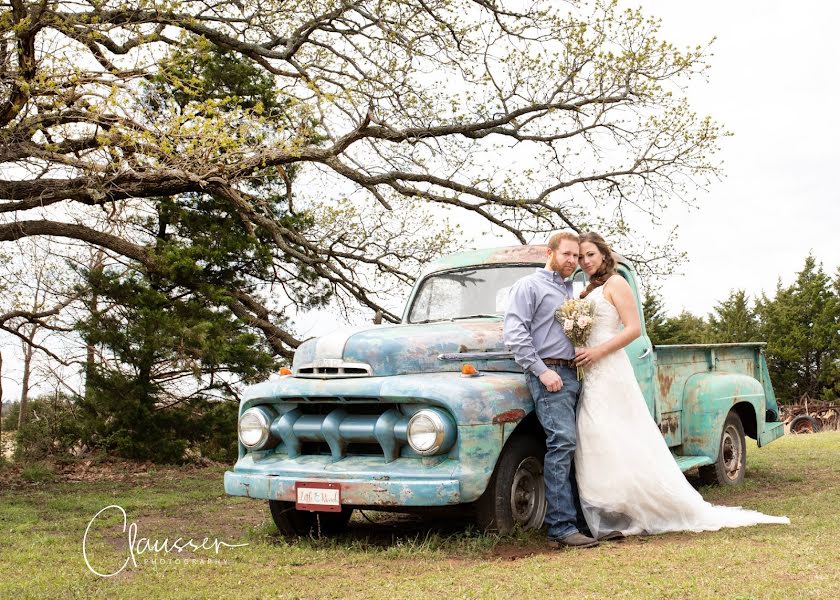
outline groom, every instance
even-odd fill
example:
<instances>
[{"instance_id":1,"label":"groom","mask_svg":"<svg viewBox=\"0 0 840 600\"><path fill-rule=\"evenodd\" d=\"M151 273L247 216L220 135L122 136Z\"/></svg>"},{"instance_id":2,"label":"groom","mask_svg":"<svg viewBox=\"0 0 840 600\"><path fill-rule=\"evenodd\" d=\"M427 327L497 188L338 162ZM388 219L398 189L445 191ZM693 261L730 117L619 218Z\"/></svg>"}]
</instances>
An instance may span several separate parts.
<instances>
[{"instance_id":1,"label":"groom","mask_svg":"<svg viewBox=\"0 0 840 600\"><path fill-rule=\"evenodd\" d=\"M575 354L573 345L554 316L554 312L564 301L573 297L571 281L566 281L578 267L579 237L573 232L559 232L548 240L547 260L544 267L516 282L510 291L508 308L504 320L504 342L513 353L517 363L525 372L529 389L534 401L537 416L546 434L546 452L544 466L547 507L545 522L548 527L548 537L562 547L590 547L598 545L598 541L581 533L577 527L578 514L575 504L574 482L570 472L576 446L576 408L580 390L573 361Z\"/></svg>"}]
</instances>

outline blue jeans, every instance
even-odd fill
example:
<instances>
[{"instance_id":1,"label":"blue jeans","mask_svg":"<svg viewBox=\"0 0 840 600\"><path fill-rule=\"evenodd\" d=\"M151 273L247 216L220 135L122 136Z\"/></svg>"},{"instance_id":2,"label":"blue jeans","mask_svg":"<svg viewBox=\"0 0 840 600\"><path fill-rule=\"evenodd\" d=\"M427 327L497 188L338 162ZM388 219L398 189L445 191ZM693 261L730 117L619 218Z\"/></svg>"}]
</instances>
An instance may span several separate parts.
<instances>
[{"instance_id":1,"label":"blue jeans","mask_svg":"<svg viewBox=\"0 0 840 600\"><path fill-rule=\"evenodd\" d=\"M576 447L576 409L581 386L574 369L561 366L548 366L561 376L564 386L557 392L549 392L539 378L529 372L526 375L528 386L534 402L537 416L546 434L546 453L544 463L544 476L546 491L547 510L545 518L549 539L559 539L579 531L576 487L572 471L574 454Z\"/></svg>"}]
</instances>

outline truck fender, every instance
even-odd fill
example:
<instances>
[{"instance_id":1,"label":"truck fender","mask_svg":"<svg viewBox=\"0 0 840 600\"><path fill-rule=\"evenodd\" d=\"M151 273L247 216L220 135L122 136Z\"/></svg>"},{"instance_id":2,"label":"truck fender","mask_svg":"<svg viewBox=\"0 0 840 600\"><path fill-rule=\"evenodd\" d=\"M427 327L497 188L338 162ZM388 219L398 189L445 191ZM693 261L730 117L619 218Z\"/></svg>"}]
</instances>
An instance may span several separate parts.
<instances>
[{"instance_id":1,"label":"truck fender","mask_svg":"<svg viewBox=\"0 0 840 600\"><path fill-rule=\"evenodd\" d=\"M682 421L683 429L682 455L706 456L716 461L718 455L720 437L727 414L732 410L738 414L748 436L755 438L759 429L759 425L763 426L765 396L761 383L754 378L747 375L725 372L697 373L688 379L684 388Z\"/></svg>"},{"instance_id":2,"label":"truck fender","mask_svg":"<svg viewBox=\"0 0 840 600\"><path fill-rule=\"evenodd\" d=\"M497 424L496 427L501 427L501 442L492 453L488 452L484 455L487 460L484 469L476 469L468 484L462 487L462 495L466 498L466 502L476 499L484 493L498 465L499 461L506 451L514 437L523 436L544 440L545 434L532 407L526 407L522 409L517 408L512 410L526 415L511 423Z\"/></svg>"},{"instance_id":3,"label":"truck fender","mask_svg":"<svg viewBox=\"0 0 840 600\"><path fill-rule=\"evenodd\" d=\"M512 438L517 435L544 436L531 402L518 402L513 397L511 404L506 408L501 407L498 413L492 417L492 424L462 428L459 428L459 436L463 442L469 429L477 432L468 434L473 438L466 446L462 445L460 457L461 465L461 494L464 502L471 502L479 498L486 489L501 457L504 453Z\"/></svg>"}]
</instances>

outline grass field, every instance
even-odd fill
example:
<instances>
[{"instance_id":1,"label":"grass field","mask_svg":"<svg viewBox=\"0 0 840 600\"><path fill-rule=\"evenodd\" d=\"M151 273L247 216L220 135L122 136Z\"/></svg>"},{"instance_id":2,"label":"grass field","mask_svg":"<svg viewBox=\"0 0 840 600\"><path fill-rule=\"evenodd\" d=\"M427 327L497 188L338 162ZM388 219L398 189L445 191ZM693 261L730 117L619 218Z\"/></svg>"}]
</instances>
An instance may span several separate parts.
<instances>
[{"instance_id":1,"label":"grass field","mask_svg":"<svg viewBox=\"0 0 840 600\"><path fill-rule=\"evenodd\" d=\"M420 597L607 598L840 598L840 432L784 438L763 449L750 445L746 485L735 489L701 488L705 498L716 503L742 506L791 517L791 526L770 525L695 534L671 534L605 544L591 550L559 551L550 549L539 531L504 537L480 535L460 522L442 522L380 513L370 514L373 524L357 514L347 534L335 540L284 541L278 537L263 502L224 496L221 468L156 468L150 465L80 463L68 467L0 468L0 598L35 597L64 598L213 598L217 597L388 598ZM81 546L87 525L98 511L113 503L125 509L129 525L136 522L136 566L130 563L117 575L107 578L95 576L86 565ZM105 575L118 570L130 555L121 515L114 508L93 522L85 548L92 567ZM204 538L249 546L178 552L139 552L149 545L179 538L201 544Z\"/></svg>"}]
</instances>

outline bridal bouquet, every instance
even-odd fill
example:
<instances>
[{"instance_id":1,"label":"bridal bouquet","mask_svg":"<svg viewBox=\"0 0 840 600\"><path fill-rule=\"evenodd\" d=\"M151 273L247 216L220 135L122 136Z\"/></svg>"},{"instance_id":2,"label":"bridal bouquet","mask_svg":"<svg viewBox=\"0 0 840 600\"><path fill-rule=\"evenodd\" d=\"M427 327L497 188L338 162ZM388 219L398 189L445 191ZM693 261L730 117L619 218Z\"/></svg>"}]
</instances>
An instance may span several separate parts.
<instances>
[{"instance_id":1,"label":"bridal bouquet","mask_svg":"<svg viewBox=\"0 0 840 600\"><path fill-rule=\"evenodd\" d=\"M566 301L555 310L555 318L560 324L572 343L574 347L583 347L588 339L593 326L595 305L593 301L585 299L572 299ZM577 375L579 380L585 376L582 367L577 367Z\"/></svg>"}]
</instances>

